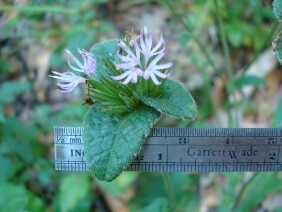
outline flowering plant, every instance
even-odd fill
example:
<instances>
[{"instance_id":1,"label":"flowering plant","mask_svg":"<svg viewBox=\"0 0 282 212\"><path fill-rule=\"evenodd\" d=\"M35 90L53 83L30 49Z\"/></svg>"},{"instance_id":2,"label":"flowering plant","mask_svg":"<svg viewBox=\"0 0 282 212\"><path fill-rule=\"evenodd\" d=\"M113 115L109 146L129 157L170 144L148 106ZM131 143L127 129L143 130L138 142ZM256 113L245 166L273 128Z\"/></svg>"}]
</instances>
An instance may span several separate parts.
<instances>
[{"instance_id":1,"label":"flowering plant","mask_svg":"<svg viewBox=\"0 0 282 212\"><path fill-rule=\"evenodd\" d=\"M82 72L87 78L75 75L73 72L60 73L56 72L50 77L57 78L63 82L57 84L61 88L60 92L71 92L79 83L86 83L88 88L88 94L87 101L91 106L85 116L84 121L84 133L85 153L86 159L92 173L100 180L110 181L116 178L126 167L140 151L143 141L149 133L152 126L160 117L161 113L165 113L172 116L180 118L194 119L196 115L196 105L191 95L180 83L168 78L173 64L170 62L164 64L162 60L165 54L165 42L162 34L156 45L153 45L153 34L145 28L139 35L133 38L125 38L121 40L111 40L96 44L91 48L90 52L83 50L78 50L83 59L83 64L67 50L67 52L71 57L78 67L74 67L69 60L68 63L69 67L76 72Z\"/></svg>"}]
</instances>

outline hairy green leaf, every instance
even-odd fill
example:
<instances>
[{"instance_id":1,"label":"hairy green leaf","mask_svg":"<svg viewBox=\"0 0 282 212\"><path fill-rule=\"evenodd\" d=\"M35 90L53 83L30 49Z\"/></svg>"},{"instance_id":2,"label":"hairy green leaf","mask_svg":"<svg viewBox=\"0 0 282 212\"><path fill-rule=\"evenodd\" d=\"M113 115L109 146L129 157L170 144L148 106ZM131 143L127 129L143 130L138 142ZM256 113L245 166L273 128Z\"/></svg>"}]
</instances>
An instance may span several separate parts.
<instances>
[{"instance_id":1,"label":"hairy green leaf","mask_svg":"<svg viewBox=\"0 0 282 212\"><path fill-rule=\"evenodd\" d=\"M167 79L162 85L161 91L159 96L155 97L152 97L141 94L138 95L139 99L148 105L163 113L180 118L194 119L196 117L197 111L196 103L190 93L185 89L183 85L173 80L169 79Z\"/></svg>"},{"instance_id":2,"label":"hairy green leaf","mask_svg":"<svg viewBox=\"0 0 282 212\"><path fill-rule=\"evenodd\" d=\"M106 66L105 65L105 60L108 59L113 62L117 60L117 51L118 51L117 47L119 40L117 39L112 39L114 40L109 40L104 42L98 43L94 45L93 46L90 51L92 53L95 55L97 64L95 75L95 77L99 80L100 80L102 76L109 78L108 70Z\"/></svg>"},{"instance_id":3,"label":"hairy green leaf","mask_svg":"<svg viewBox=\"0 0 282 212\"><path fill-rule=\"evenodd\" d=\"M139 152L145 138L149 133L150 129L155 121L159 118L160 114L155 110L148 107L137 109L126 115L122 116L103 112L100 105L94 104L88 111L84 119L84 133L83 137L85 144L85 153L86 159L92 173L100 180L111 181L117 177L132 160L134 156Z\"/></svg>"}]
</instances>

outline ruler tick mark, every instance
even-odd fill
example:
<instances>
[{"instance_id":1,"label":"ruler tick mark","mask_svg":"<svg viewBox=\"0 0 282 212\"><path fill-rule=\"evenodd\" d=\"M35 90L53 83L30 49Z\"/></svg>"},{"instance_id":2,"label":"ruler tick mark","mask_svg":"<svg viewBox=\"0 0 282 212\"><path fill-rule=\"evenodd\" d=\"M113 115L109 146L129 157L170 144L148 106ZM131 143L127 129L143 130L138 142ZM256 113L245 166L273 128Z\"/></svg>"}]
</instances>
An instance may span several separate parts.
<instances>
[{"instance_id":1,"label":"ruler tick mark","mask_svg":"<svg viewBox=\"0 0 282 212\"><path fill-rule=\"evenodd\" d=\"M202 129L184 128L180 129L176 128L162 128L160 129L153 129L146 143L146 148L142 153L142 158L128 166L126 170L129 171L162 172L166 171L171 172L203 172L236 171L282 171L282 162L280 158L280 145L282 145L282 129L238 129L226 128ZM55 156L55 169L59 171L88 171L88 167L84 158L83 127L54 127L54 134ZM189 156L187 151L190 147L190 155L192 150L195 151L194 156ZM215 154L219 151L223 153L220 155Z\"/></svg>"}]
</instances>

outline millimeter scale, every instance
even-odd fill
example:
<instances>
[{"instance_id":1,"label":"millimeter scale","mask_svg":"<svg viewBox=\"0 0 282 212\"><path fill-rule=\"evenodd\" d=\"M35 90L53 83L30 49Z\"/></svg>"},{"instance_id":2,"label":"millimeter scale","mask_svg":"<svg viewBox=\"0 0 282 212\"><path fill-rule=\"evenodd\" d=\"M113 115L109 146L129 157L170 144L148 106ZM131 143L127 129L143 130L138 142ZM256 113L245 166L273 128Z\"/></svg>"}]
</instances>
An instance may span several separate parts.
<instances>
[{"instance_id":1,"label":"millimeter scale","mask_svg":"<svg viewBox=\"0 0 282 212\"><path fill-rule=\"evenodd\" d=\"M272 171L282 171L282 129L276 128L153 128L150 134L145 141L140 152L125 170L126 171L151 172L244 172L251 171L255 172ZM62 171L89 171L84 154L83 127L59 127L54 127L54 142L55 164L55 170Z\"/></svg>"}]
</instances>

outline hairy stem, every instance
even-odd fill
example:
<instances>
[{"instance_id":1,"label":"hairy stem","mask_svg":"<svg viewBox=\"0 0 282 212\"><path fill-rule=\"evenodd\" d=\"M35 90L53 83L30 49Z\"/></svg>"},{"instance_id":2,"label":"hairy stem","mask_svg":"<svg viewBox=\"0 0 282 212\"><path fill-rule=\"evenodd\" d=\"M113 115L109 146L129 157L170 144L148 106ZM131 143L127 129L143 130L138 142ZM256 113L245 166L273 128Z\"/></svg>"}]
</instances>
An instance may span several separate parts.
<instances>
[{"instance_id":1,"label":"hairy stem","mask_svg":"<svg viewBox=\"0 0 282 212\"><path fill-rule=\"evenodd\" d=\"M167 190L168 196L169 197L172 209L175 210L177 209L176 204L175 196L174 195L174 191L169 175L167 172L163 172L162 174L165 185Z\"/></svg>"}]
</instances>

